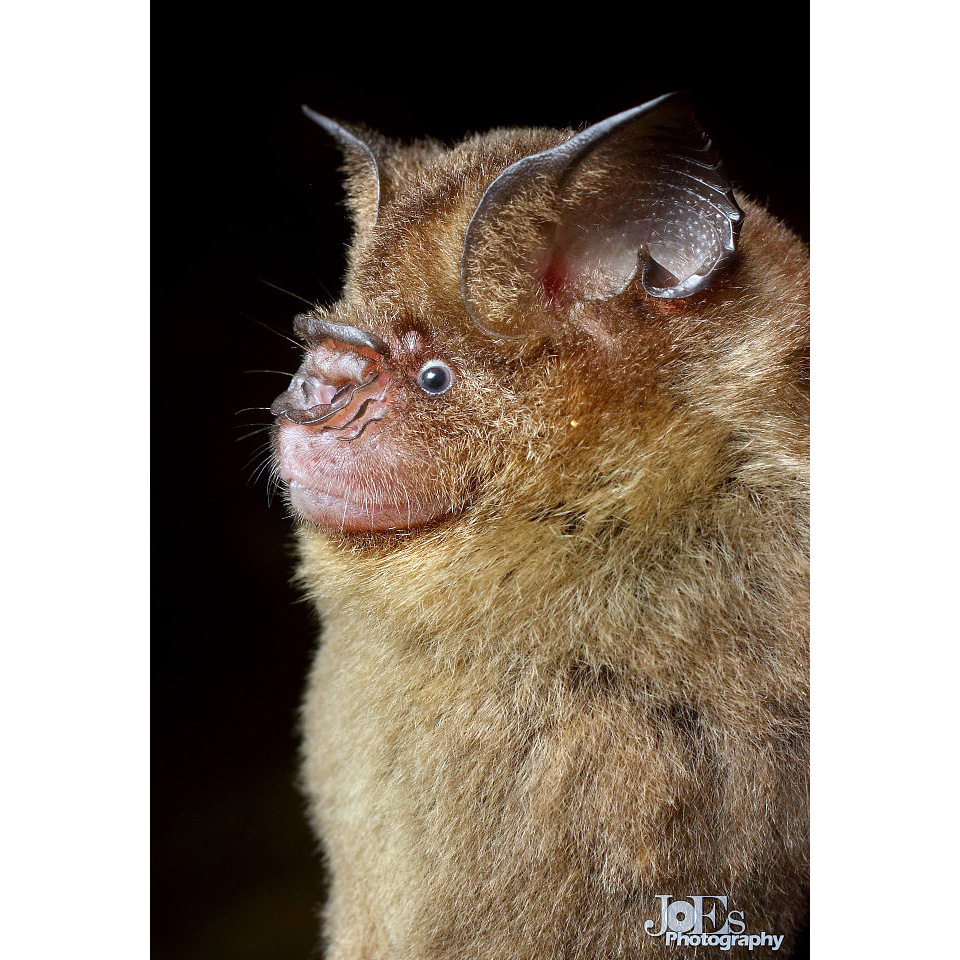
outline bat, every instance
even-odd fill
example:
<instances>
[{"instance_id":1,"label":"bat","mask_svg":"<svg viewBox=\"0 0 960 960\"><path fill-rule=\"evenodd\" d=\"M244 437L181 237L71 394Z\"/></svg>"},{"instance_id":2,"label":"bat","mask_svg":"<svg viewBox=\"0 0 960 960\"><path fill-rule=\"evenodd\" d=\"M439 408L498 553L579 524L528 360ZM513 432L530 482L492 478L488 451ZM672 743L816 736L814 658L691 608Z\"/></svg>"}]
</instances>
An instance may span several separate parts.
<instances>
[{"instance_id":1,"label":"bat","mask_svg":"<svg viewBox=\"0 0 960 960\"><path fill-rule=\"evenodd\" d=\"M303 705L302 780L332 883L321 926L329 958L624 958L790 955L808 905L808 253L802 241L758 204L734 192L687 95L677 92L580 130L497 129L448 148L429 140L406 145L303 109L340 145L354 230L341 300L295 318L304 362L273 406L275 469L297 523L299 584L321 616L322 630Z\"/></svg>"}]
</instances>

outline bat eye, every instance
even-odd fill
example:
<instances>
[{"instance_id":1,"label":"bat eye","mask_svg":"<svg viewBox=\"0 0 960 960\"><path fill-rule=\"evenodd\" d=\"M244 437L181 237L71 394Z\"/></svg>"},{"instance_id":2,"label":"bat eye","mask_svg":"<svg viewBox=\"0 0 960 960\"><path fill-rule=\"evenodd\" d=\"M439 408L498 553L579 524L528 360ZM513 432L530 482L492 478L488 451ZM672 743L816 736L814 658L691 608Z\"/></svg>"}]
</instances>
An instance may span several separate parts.
<instances>
[{"instance_id":1,"label":"bat eye","mask_svg":"<svg viewBox=\"0 0 960 960\"><path fill-rule=\"evenodd\" d=\"M417 376L417 383L425 393L435 396L443 394L453 385L453 373L449 366L438 360L432 360L423 365Z\"/></svg>"}]
</instances>

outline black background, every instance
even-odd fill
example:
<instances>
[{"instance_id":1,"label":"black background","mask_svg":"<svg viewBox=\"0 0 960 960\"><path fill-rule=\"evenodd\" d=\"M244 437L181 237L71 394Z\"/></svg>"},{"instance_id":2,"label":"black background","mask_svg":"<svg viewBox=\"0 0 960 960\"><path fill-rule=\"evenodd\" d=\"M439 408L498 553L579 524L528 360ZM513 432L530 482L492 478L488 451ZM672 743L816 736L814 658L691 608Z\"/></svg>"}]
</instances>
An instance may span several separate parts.
<instances>
[{"instance_id":1,"label":"black background","mask_svg":"<svg viewBox=\"0 0 960 960\"><path fill-rule=\"evenodd\" d=\"M472 131L510 125L583 126L674 89L688 89L736 184L809 237L808 34L805 19L780 36L757 24L731 24L717 12L696 17L680 4L667 22L656 24L644 13L580 10L540 9L537 22L520 31L513 11L462 7L391 24L358 5L357 13L284 16L264 8L239 19L199 22L195 13L156 25L152 106L153 290L152 347L153 541L153 945L157 960L196 958L307 958L315 948L322 875L296 787L296 710L318 624L289 584L292 531L281 502L268 507L266 481L252 479L265 433L243 440L248 426L268 423L264 408L285 387L286 375L298 366L297 350L261 323L286 333L302 304L270 283L308 300L330 302L338 293L348 231L334 145L299 112L301 102L339 120L357 121L403 140L426 135L451 142Z\"/></svg>"}]
</instances>

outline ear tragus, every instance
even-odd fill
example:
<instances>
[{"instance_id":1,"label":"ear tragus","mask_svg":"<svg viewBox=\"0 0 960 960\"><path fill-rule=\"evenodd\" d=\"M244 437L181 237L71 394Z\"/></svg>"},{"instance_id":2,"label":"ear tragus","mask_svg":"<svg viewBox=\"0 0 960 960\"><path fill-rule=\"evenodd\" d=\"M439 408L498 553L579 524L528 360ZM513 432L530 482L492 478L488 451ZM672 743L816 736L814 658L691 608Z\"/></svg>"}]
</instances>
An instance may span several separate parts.
<instances>
[{"instance_id":1,"label":"ear tragus","mask_svg":"<svg viewBox=\"0 0 960 960\"><path fill-rule=\"evenodd\" d=\"M674 93L602 121L556 147L525 158L510 166L487 188L467 228L461 266L461 292L467 310L478 324L496 335L521 335L527 332L524 318L535 300L551 302L610 299L624 290L641 267L641 284L650 295L663 298L685 298L707 287L733 255L743 217L711 141L700 127L686 95ZM512 292L508 303L503 296L504 288Z\"/></svg>"}]
</instances>

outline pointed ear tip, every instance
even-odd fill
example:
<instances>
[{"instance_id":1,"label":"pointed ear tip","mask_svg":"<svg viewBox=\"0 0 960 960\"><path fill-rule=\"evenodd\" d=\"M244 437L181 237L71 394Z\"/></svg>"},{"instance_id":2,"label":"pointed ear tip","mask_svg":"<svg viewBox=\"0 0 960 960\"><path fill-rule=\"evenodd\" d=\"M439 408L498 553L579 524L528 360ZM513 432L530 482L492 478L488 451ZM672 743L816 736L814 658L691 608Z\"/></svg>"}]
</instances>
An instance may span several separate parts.
<instances>
[{"instance_id":1,"label":"pointed ear tip","mask_svg":"<svg viewBox=\"0 0 960 960\"><path fill-rule=\"evenodd\" d=\"M664 105L681 106L692 110L694 107L694 99L690 93L683 89L679 89L667 93L653 101L651 105Z\"/></svg>"},{"instance_id":2,"label":"pointed ear tip","mask_svg":"<svg viewBox=\"0 0 960 960\"><path fill-rule=\"evenodd\" d=\"M329 134L337 139L341 140L345 137L353 137L349 130L345 128L339 123L331 118L316 111L304 104L301 109L305 116L313 122L320 126Z\"/></svg>"},{"instance_id":3,"label":"pointed ear tip","mask_svg":"<svg viewBox=\"0 0 960 960\"><path fill-rule=\"evenodd\" d=\"M672 91L644 102L617 115L607 121L601 121L601 125L613 121L619 121L626 122L655 115L662 111L673 111L696 119L696 111L693 99L687 91L682 89Z\"/></svg>"},{"instance_id":4,"label":"pointed ear tip","mask_svg":"<svg viewBox=\"0 0 960 960\"><path fill-rule=\"evenodd\" d=\"M334 121L322 114L314 110L305 104L301 104L301 110L305 116L319 125L326 126L334 124Z\"/></svg>"}]
</instances>

